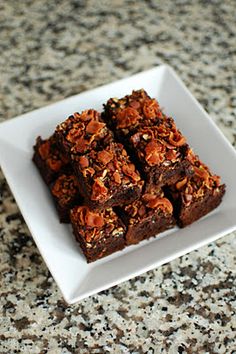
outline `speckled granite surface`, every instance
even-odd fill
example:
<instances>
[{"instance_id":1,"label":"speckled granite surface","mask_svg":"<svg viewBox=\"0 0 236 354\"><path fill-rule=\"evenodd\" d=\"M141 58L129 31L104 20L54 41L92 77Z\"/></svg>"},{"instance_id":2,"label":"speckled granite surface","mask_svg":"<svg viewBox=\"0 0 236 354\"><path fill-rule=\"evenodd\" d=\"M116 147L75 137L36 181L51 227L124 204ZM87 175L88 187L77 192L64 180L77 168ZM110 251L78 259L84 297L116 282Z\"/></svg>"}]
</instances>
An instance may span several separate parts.
<instances>
[{"instance_id":1,"label":"speckled granite surface","mask_svg":"<svg viewBox=\"0 0 236 354\"><path fill-rule=\"evenodd\" d=\"M171 64L232 143L236 145L236 48L235 1L121 1L83 1L9 0L0 2L0 78L0 121L4 120L79 92L149 68L163 62ZM2 195L0 205L0 273L1 278L0 295L0 353L164 353L236 353L236 237L232 234L159 268L85 300L76 305L66 306L37 249L16 205L2 174L0 174L0 190Z\"/></svg>"}]
</instances>

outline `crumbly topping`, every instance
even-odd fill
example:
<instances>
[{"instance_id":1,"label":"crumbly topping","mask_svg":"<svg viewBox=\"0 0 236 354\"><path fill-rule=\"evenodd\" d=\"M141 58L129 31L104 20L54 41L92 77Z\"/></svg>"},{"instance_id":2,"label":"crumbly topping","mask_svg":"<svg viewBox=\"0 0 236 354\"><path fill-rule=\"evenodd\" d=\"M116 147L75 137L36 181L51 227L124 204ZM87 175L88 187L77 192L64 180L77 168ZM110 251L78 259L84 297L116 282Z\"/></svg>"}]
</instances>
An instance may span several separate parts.
<instances>
[{"instance_id":1,"label":"crumbly topping","mask_svg":"<svg viewBox=\"0 0 236 354\"><path fill-rule=\"evenodd\" d=\"M131 136L130 140L133 146L136 150L139 157L141 161L145 161L148 166L169 165L176 162L177 160L181 159L181 147L186 144L186 139L180 132L177 128L172 118L166 118L166 120L159 123L161 124L151 127L147 127L140 130L138 132Z\"/></svg>"},{"instance_id":2,"label":"crumbly topping","mask_svg":"<svg viewBox=\"0 0 236 354\"><path fill-rule=\"evenodd\" d=\"M65 166L69 163L68 158L58 149L54 135L51 136L51 137L45 140L42 140L41 137L37 137L36 145L35 149L39 151L38 152L42 160L46 161L45 162L52 171L57 172L58 172Z\"/></svg>"},{"instance_id":3,"label":"crumbly topping","mask_svg":"<svg viewBox=\"0 0 236 354\"><path fill-rule=\"evenodd\" d=\"M212 174L207 166L199 159L197 155L194 154L192 150L189 150L187 157L193 168L193 173L190 177L186 177L178 181L175 185L175 192L181 193L181 196L186 205L190 205L193 199L198 199L204 196L207 191L215 190L215 191L219 190L220 184L221 184L220 177Z\"/></svg>"},{"instance_id":4,"label":"crumbly topping","mask_svg":"<svg viewBox=\"0 0 236 354\"><path fill-rule=\"evenodd\" d=\"M79 113L75 113L69 117L66 121L57 126L56 133L63 146L67 153L72 154L82 154L95 148L100 145L108 143L112 139L112 134L103 121L102 121L100 113L92 109L83 111L80 115Z\"/></svg>"},{"instance_id":5,"label":"crumbly topping","mask_svg":"<svg viewBox=\"0 0 236 354\"><path fill-rule=\"evenodd\" d=\"M80 166L80 170L82 174L89 182L92 186L91 195L91 200L103 202L109 199L113 192L121 185L126 186L139 185L141 189L142 184L140 175L133 163L131 163L126 151L122 144L115 143L111 143L103 151L91 151L85 155L77 158L77 160Z\"/></svg>"},{"instance_id":6,"label":"crumbly topping","mask_svg":"<svg viewBox=\"0 0 236 354\"><path fill-rule=\"evenodd\" d=\"M85 240L86 243L90 243L110 236L111 234L115 236L120 236L124 233L124 229L119 220L113 209L109 208L105 210L98 212L91 211L87 206L79 206L71 209L71 219L72 223L76 225L80 234Z\"/></svg>"},{"instance_id":7,"label":"crumbly topping","mask_svg":"<svg viewBox=\"0 0 236 354\"><path fill-rule=\"evenodd\" d=\"M57 178L51 189L53 196L57 198L59 203L62 205L64 205L68 203L75 198L78 194L78 188L79 186L77 178L73 175L66 175L64 174Z\"/></svg>"},{"instance_id":8,"label":"crumbly topping","mask_svg":"<svg viewBox=\"0 0 236 354\"><path fill-rule=\"evenodd\" d=\"M145 91L146 90L140 89L142 90L133 91L131 95L128 95L121 99L113 98L109 99L105 106L105 110L109 115L115 124L116 128L122 130L123 134L127 135L130 130L134 130L137 126L142 125L151 125L160 119L164 119L166 117L161 110L159 104L155 99L151 99Z\"/></svg>"},{"instance_id":9,"label":"crumbly topping","mask_svg":"<svg viewBox=\"0 0 236 354\"><path fill-rule=\"evenodd\" d=\"M165 198L163 193L156 194L152 193L146 193L141 196L141 198L135 201L129 205L124 207L124 212L128 215L130 224L138 223L140 220L150 216L151 215L158 213L166 215L172 215L173 211L173 207L170 201L166 198Z\"/></svg>"}]
</instances>

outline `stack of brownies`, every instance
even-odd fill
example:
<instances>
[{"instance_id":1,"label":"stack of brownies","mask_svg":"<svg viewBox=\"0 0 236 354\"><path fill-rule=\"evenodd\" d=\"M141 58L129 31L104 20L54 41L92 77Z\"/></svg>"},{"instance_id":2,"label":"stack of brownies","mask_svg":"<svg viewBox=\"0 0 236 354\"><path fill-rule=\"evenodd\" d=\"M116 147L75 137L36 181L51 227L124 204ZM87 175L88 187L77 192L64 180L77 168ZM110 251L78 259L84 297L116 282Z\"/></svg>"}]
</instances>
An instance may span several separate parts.
<instances>
[{"instance_id":1,"label":"stack of brownies","mask_svg":"<svg viewBox=\"0 0 236 354\"><path fill-rule=\"evenodd\" d=\"M181 227L188 225L208 213L219 205L225 191L225 185L220 183L220 178L210 172L207 166L203 164L190 148L185 138L177 128L173 119L164 115L156 99L151 99L144 90L137 90L121 99L111 98L105 105L102 114L92 109L71 116L57 127L53 135L46 140L37 137L33 159L44 180L49 187L61 221L67 223L71 222L75 236L88 262L94 261L124 248L125 246L138 243L172 227L177 224Z\"/></svg>"}]
</instances>

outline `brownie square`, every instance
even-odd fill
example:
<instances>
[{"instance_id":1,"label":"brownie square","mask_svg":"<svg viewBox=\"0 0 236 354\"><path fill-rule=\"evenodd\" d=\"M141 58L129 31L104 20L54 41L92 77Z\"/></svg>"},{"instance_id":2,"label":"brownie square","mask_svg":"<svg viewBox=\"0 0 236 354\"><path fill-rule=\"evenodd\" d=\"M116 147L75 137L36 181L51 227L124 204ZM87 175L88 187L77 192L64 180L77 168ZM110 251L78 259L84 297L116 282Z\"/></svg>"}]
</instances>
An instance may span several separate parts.
<instances>
[{"instance_id":1,"label":"brownie square","mask_svg":"<svg viewBox=\"0 0 236 354\"><path fill-rule=\"evenodd\" d=\"M183 177L192 173L192 169L189 160L187 159L189 148L185 138L177 128L172 118L167 118L163 121L158 123L156 126L143 128L129 138L129 149L133 155L137 165L142 172L143 176L145 176L146 184L146 192L158 190L165 185L171 185Z\"/></svg>"},{"instance_id":2,"label":"brownie square","mask_svg":"<svg viewBox=\"0 0 236 354\"><path fill-rule=\"evenodd\" d=\"M197 155L193 154L192 150L189 150L188 158L191 163L194 172L191 176L182 178L168 189L173 201L176 218L180 227L184 227L192 223L207 214L219 205L225 192L225 184L221 184L219 176L212 174L207 166L201 162Z\"/></svg>"},{"instance_id":3,"label":"brownie square","mask_svg":"<svg viewBox=\"0 0 236 354\"><path fill-rule=\"evenodd\" d=\"M83 155L72 155L72 165L77 176L78 176L80 192L84 198L86 204L92 209L99 210L120 205L125 205L132 202L140 196L143 184L139 173L133 163L132 164L123 145L113 142L103 149L98 151L92 150Z\"/></svg>"},{"instance_id":4,"label":"brownie square","mask_svg":"<svg viewBox=\"0 0 236 354\"><path fill-rule=\"evenodd\" d=\"M87 206L80 206L72 209L70 215L74 234L88 262L89 263L109 255L114 252L121 250L125 247L124 233L125 229L122 222L111 208L98 212L91 211Z\"/></svg>"},{"instance_id":5,"label":"brownie square","mask_svg":"<svg viewBox=\"0 0 236 354\"><path fill-rule=\"evenodd\" d=\"M101 114L93 109L83 111L80 115L80 113L75 113L59 125L57 127L55 131L55 135L59 145L64 152L70 159L72 155L80 155L92 150L96 150L105 147L113 139L113 135L104 122L101 118Z\"/></svg>"},{"instance_id":6,"label":"brownie square","mask_svg":"<svg viewBox=\"0 0 236 354\"><path fill-rule=\"evenodd\" d=\"M36 138L36 143L34 147L34 151L33 160L37 167L42 177L47 185L53 181L62 173L70 169L69 165L69 161L65 154L60 151L58 147L56 142L55 135L53 135L47 139L43 140L40 136Z\"/></svg>"},{"instance_id":7,"label":"brownie square","mask_svg":"<svg viewBox=\"0 0 236 354\"><path fill-rule=\"evenodd\" d=\"M127 245L136 244L145 239L148 239L174 226L176 222L173 216L173 207L171 202L166 198L165 198L163 193L159 194L146 194L148 193L142 195L140 199L125 207L119 210L120 215L127 229L127 232L125 237Z\"/></svg>"},{"instance_id":8,"label":"brownie square","mask_svg":"<svg viewBox=\"0 0 236 354\"><path fill-rule=\"evenodd\" d=\"M61 174L56 180L50 187L51 194L54 200L59 217L61 223L70 223L70 209L77 205L82 204L82 198L79 192L79 184L77 178L72 174Z\"/></svg>"},{"instance_id":9,"label":"brownie square","mask_svg":"<svg viewBox=\"0 0 236 354\"><path fill-rule=\"evenodd\" d=\"M165 116L160 107L156 99L151 99L144 89L133 91L131 95L127 95L121 99L113 98L109 99L104 106L104 110L103 115L104 119L110 127L115 133L119 140L124 143L129 136L133 134L137 131L142 127L155 125L159 120L165 119Z\"/></svg>"}]
</instances>

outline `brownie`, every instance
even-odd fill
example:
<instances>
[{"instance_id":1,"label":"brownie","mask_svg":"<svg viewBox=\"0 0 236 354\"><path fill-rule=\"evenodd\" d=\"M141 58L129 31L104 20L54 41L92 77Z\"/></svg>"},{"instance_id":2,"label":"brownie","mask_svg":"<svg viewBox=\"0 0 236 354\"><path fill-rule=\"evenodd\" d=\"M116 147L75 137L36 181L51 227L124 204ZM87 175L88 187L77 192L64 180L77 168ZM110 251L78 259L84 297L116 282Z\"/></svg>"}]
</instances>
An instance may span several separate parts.
<instances>
[{"instance_id":1,"label":"brownie","mask_svg":"<svg viewBox=\"0 0 236 354\"><path fill-rule=\"evenodd\" d=\"M71 210L70 217L74 234L88 262L89 263L104 257L125 247L125 242L124 238L125 228L122 222L111 208L98 212L91 211L87 206L77 206Z\"/></svg>"},{"instance_id":2,"label":"brownie","mask_svg":"<svg viewBox=\"0 0 236 354\"><path fill-rule=\"evenodd\" d=\"M177 128L172 118L169 117L155 126L143 128L129 138L129 148L132 152L137 165L142 172L143 176L145 176L146 184L146 192L158 190L165 185L171 185L183 177L192 173L192 168L188 159L187 159L189 148L185 138Z\"/></svg>"},{"instance_id":3,"label":"brownie","mask_svg":"<svg viewBox=\"0 0 236 354\"><path fill-rule=\"evenodd\" d=\"M103 116L106 121L113 131L114 130L117 137L120 141L124 143L128 137L138 131L142 127L155 125L159 120L165 119L165 115L161 110L159 105L156 99L152 99L146 92L145 90L141 89L142 90L133 91L131 95L127 95L121 99L113 98L109 99L107 103L104 105L104 109Z\"/></svg>"},{"instance_id":4,"label":"brownie","mask_svg":"<svg viewBox=\"0 0 236 354\"><path fill-rule=\"evenodd\" d=\"M184 227L192 223L207 214L219 205L225 192L225 185L220 183L220 177L211 173L208 167L200 161L199 157L193 154L192 150L190 150L188 156L189 161L193 167L194 173L189 177L182 178L168 189L174 204L175 213L180 227Z\"/></svg>"},{"instance_id":5,"label":"brownie","mask_svg":"<svg viewBox=\"0 0 236 354\"><path fill-rule=\"evenodd\" d=\"M50 190L54 200L59 216L60 222L65 223L70 223L70 209L74 207L75 205L82 204L82 198L80 194L79 195L79 190L78 186L79 186L77 178L72 174L61 174L56 180L50 187Z\"/></svg>"},{"instance_id":6,"label":"brownie","mask_svg":"<svg viewBox=\"0 0 236 354\"><path fill-rule=\"evenodd\" d=\"M125 237L127 245L136 244L143 240L154 236L168 229L173 227L175 224L175 220L173 216L173 207L171 202L166 198L164 196L163 192L159 194L153 194L147 193L142 195L139 200L136 201L129 205L119 209L119 213L127 229L126 237Z\"/></svg>"},{"instance_id":7,"label":"brownie","mask_svg":"<svg viewBox=\"0 0 236 354\"><path fill-rule=\"evenodd\" d=\"M80 115L80 113L75 113L59 125L57 127L55 133L56 138L62 150L66 153L70 159L73 154L80 155L92 150L96 150L105 147L113 139L113 135L104 122L101 118L101 114L93 109L83 111Z\"/></svg>"},{"instance_id":8,"label":"brownie","mask_svg":"<svg viewBox=\"0 0 236 354\"><path fill-rule=\"evenodd\" d=\"M58 148L56 140L54 135L53 135L47 139L43 140L40 136L36 138L36 143L34 147L34 151L33 160L45 182L47 185L54 181L60 174L70 169L69 165L69 161L65 154L61 152Z\"/></svg>"},{"instance_id":9,"label":"brownie","mask_svg":"<svg viewBox=\"0 0 236 354\"><path fill-rule=\"evenodd\" d=\"M72 165L77 176L78 176L80 193L81 193L85 200L85 204L89 206L92 209L100 210L106 208L113 207L119 205L125 205L132 202L140 196L143 184L139 173L134 165L130 160L122 144L112 142L103 149L98 151L94 150L90 151L83 155L72 155Z\"/></svg>"},{"instance_id":10,"label":"brownie","mask_svg":"<svg viewBox=\"0 0 236 354\"><path fill-rule=\"evenodd\" d=\"M168 117L162 112L158 103L155 99L151 99L144 90L139 90L121 99L110 99L104 107L104 118L113 130L118 140L122 142L141 173L146 182L145 192L157 191L166 184L173 184L180 178L191 172L190 164L186 158L189 149L185 138L177 128L172 118Z\"/></svg>"}]
</instances>

